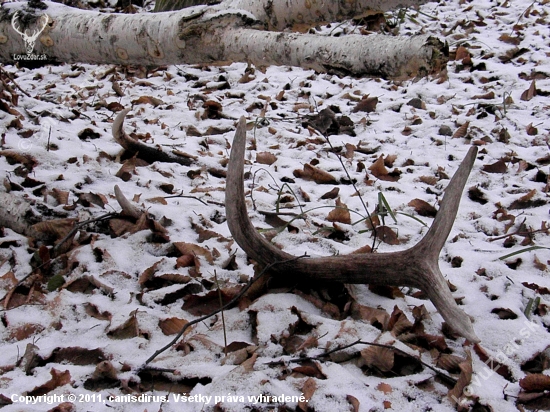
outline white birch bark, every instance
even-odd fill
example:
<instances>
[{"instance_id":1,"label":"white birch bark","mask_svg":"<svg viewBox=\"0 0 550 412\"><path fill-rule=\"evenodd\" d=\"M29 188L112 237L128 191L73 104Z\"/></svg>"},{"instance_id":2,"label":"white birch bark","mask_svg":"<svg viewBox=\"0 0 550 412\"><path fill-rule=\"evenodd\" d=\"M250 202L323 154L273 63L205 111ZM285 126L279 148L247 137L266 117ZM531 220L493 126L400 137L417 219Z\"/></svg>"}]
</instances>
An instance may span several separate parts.
<instances>
[{"instance_id":1,"label":"white birch bark","mask_svg":"<svg viewBox=\"0 0 550 412\"><path fill-rule=\"evenodd\" d=\"M361 14L368 10L375 10L386 11L412 7L426 3L431 0L225 0L218 7L240 9L250 12L270 30L280 30L297 25L307 24L312 25L322 22L334 22L352 18Z\"/></svg>"},{"instance_id":2,"label":"white birch bark","mask_svg":"<svg viewBox=\"0 0 550 412\"><path fill-rule=\"evenodd\" d=\"M71 8L55 3L47 2L47 10L31 10L36 16L49 15L49 22L36 40L34 53L47 55L51 61L70 63L145 65L154 66L176 64L204 64L223 61L242 61L257 65L292 65L315 69L321 72L333 72L356 75L374 75L391 78L412 76L436 71L447 62L445 46L437 39L427 36L404 38L378 35L374 36L351 35L334 38L325 36L270 32L256 29L258 22L253 14L241 9L223 9L222 4L216 7L198 6L175 12L144 14L109 14ZM21 34L15 31L10 21L17 10L25 10L26 3L7 3L0 11L0 63L14 63L14 55L24 55L25 45ZM34 26L29 24L27 30L32 33Z\"/></svg>"}]
</instances>

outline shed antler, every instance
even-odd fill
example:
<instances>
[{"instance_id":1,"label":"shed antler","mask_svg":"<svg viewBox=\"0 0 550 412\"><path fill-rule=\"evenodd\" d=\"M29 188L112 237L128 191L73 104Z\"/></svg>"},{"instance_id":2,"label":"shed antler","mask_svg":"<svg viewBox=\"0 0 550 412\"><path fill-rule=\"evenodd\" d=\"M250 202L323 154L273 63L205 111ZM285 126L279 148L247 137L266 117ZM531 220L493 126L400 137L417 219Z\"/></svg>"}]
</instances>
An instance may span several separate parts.
<instances>
[{"instance_id":1,"label":"shed antler","mask_svg":"<svg viewBox=\"0 0 550 412\"><path fill-rule=\"evenodd\" d=\"M279 249L270 243L257 232L247 214L244 191L244 160L246 137L246 122L243 116L239 121L232 147L228 168L225 205L228 226L236 242L251 258L264 265L279 262L271 269L279 273L290 273L315 280L326 280L357 284L370 284L414 287L424 291L451 328L471 342L479 342L468 316L458 307L438 266L439 254L449 234L458 210L461 195L476 157L477 148L471 148L447 187L438 213L430 229L420 242L407 250L388 253L379 253L297 259L293 256Z\"/></svg>"}]
</instances>

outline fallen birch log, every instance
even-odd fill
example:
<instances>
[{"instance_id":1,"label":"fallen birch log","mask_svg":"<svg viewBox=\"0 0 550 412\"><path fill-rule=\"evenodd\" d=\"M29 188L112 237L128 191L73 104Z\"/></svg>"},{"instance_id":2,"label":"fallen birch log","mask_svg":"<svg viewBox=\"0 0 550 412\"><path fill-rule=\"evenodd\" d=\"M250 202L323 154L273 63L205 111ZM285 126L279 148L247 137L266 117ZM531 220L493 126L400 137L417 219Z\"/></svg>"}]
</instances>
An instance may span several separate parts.
<instances>
[{"instance_id":1,"label":"fallen birch log","mask_svg":"<svg viewBox=\"0 0 550 412\"><path fill-rule=\"evenodd\" d=\"M131 14L110 14L77 9L46 1L46 9L33 9L26 7L26 3L7 3L0 10L0 62L6 64L24 60L47 58L47 62L137 65L203 64L241 61L260 66L273 65L291 65L323 72L354 75L374 75L389 78L407 78L437 72L446 66L448 51L446 45L434 37L423 35L409 37L377 35L350 35L335 37L307 34L273 32L257 29L264 24L246 10L220 8L224 3L217 6L198 6L175 12ZM26 53L30 42L35 36L33 54ZM44 26L45 15L48 20Z\"/></svg>"}]
</instances>

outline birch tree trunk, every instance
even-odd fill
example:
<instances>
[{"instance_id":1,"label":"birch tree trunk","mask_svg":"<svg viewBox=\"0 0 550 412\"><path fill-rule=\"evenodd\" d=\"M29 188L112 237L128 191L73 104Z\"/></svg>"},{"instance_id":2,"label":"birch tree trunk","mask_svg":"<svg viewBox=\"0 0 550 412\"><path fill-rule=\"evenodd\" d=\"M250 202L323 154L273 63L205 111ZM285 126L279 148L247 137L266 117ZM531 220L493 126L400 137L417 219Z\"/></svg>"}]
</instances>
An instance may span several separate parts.
<instances>
[{"instance_id":1,"label":"birch tree trunk","mask_svg":"<svg viewBox=\"0 0 550 412\"><path fill-rule=\"evenodd\" d=\"M369 10L386 11L412 7L426 3L431 0L283 0L223 0L218 8L245 10L253 14L257 19L263 23L266 29L275 30L280 30L298 25L314 25L321 22L333 22L353 18ZM187 7L203 4L211 4L214 0L156 0L155 11L177 10Z\"/></svg>"},{"instance_id":2,"label":"birch tree trunk","mask_svg":"<svg viewBox=\"0 0 550 412\"><path fill-rule=\"evenodd\" d=\"M244 0L229 0L216 6L197 6L174 12L143 14L109 14L72 8L55 3L46 2L48 8L41 10L25 8L26 3L9 3L0 8L0 63L13 63L19 58L24 58L25 44L21 33L36 33L46 14L49 20L34 42L34 54L45 55L52 61L70 63L141 65L157 66L162 65L243 61L256 65L293 65L320 71L356 75L373 75L391 78L403 78L432 73L445 66L447 59L446 46L435 38L423 35L404 38L380 35L350 35L337 38L311 34L279 33L260 30L266 24L249 11L242 8L248 3ZM341 12L327 6L325 15L331 19ZM24 32L15 30L12 21L21 25L22 20L28 21ZM293 0L275 0L271 4L293 4ZM288 6L292 13L299 13L299 9ZM249 8L258 4L248 1Z\"/></svg>"}]
</instances>

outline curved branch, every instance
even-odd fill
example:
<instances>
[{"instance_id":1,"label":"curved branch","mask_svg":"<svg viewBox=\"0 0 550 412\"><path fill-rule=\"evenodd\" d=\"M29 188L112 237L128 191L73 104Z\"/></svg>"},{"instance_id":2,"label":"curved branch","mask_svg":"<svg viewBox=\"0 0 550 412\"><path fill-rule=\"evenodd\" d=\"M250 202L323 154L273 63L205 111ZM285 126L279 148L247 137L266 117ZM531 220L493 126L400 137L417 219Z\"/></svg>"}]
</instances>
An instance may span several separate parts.
<instances>
[{"instance_id":1,"label":"curved branch","mask_svg":"<svg viewBox=\"0 0 550 412\"><path fill-rule=\"evenodd\" d=\"M133 155L137 153L137 157L149 163L153 163L157 161L161 162L176 163L187 166L190 166L192 162L190 158L177 155L173 153L163 151L155 147L149 146L139 141L132 138L125 133L124 128L124 120L131 108L127 108L120 112L115 119L112 126L112 133L115 140L125 149Z\"/></svg>"}]
</instances>

